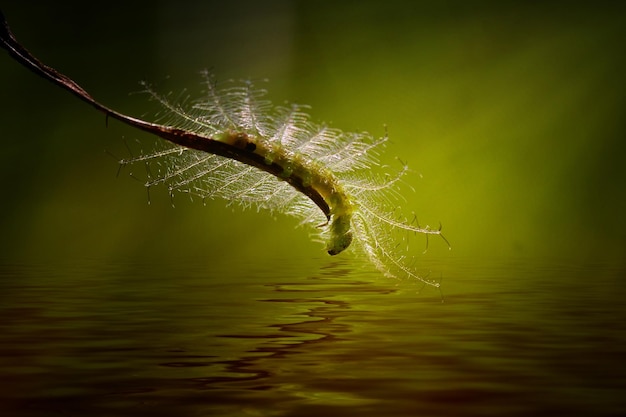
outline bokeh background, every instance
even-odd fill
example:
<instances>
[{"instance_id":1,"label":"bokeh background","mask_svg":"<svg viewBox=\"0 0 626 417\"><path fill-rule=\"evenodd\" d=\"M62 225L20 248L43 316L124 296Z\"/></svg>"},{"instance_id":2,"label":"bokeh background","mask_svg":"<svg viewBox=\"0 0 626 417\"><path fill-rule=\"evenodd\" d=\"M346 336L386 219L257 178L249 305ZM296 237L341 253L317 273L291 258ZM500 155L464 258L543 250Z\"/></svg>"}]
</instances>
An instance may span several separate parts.
<instances>
[{"instance_id":1,"label":"bokeh background","mask_svg":"<svg viewBox=\"0 0 626 417\"><path fill-rule=\"evenodd\" d=\"M408 184L417 191L407 196L406 209L416 211L422 224L442 225L454 249L448 254L444 243L431 242L429 256L484 258L501 257L556 257L573 261L588 260L625 267L626 219L625 109L626 37L625 7L619 2L401 1L282 1L109 2L105 3L9 1L2 6L17 38L43 61L75 79L103 103L128 114L150 118L156 109L139 91L139 81L146 80L163 92L200 92L199 71L208 67L220 78L268 79L266 86L274 103L288 101L311 105L312 118L345 130L363 130L382 136L387 125L390 137L389 160L398 155L415 170ZM136 257L164 262L171 256L184 255L220 262L220 253L234 250L249 260L279 251L304 259L324 248L310 241L306 230L294 230L294 219L229 208L220 200L203 205L180 198L172 209L166 190L153 190L149 206L144 188L124 171L117 177L116 157L128 156L124 141L140 140L149 147L153 139L111 120L106 127L104 116L0 54L1 153L0 252L4 260L72 262L89 257L111 261Z\"/></svg>"}]
</instances>

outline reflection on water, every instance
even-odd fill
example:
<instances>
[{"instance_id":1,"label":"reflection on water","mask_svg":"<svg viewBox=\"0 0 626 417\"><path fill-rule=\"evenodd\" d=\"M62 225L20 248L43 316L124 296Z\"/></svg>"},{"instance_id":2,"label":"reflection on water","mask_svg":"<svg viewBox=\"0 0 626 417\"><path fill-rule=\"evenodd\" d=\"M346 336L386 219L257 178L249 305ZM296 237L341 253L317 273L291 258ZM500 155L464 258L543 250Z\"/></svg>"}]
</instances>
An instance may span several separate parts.
<instances>
[{"instance_id":1,"label":"reflection on water","mask_svg":"<svg viewBox=\"0 0 626 417\"><path fill-rule=\"evenodd\" d=\"M357 416L613 415L626 413L626 377L621 364L626 344L625 286L621 282L622 269L595 265L585 266L521 260L495 263L451 260L428 266L445 273L444 303L439 292L409 284L386 280L369 271L354 270L355 261L319 259L303 264L283 259L273 259L262 265L245 265L238 261L217 270L187 263L170 266L137 264L108 266L102 263L66 266L3 265L0 271L0 366L0 409L16 416L206 416Z\"/></svg>"}]
</instances>

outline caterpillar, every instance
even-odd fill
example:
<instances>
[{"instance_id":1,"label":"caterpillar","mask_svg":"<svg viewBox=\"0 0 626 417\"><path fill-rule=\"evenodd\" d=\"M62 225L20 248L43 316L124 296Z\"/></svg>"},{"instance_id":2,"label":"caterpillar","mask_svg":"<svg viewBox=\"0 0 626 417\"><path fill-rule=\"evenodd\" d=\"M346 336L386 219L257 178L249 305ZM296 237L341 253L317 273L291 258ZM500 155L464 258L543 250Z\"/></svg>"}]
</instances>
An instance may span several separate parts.
<instances>
[{"instance_id":1,"label":"caterpillar","mask_svg":"<svg viewBox=\"0 0 626 417\"><path fill-rule=\"evenodd\" d=\"M265 98L266 91L255 87L251 81L218 83L212 74L203 71L204 96L188 105L172 102L143 82L146 94L161 105L168 120L161 123L149 122L117 112L98 102L73 80L41 62L17 41L0 11L0 42L13 58L27 68L71 93L111 118L166 140L169 145L118 161L122 167L140 163L147 166L148 177L144 184L147 188L164 184L172 196L176 191L205 199L220 197L243 206L282 212L299 218L302 224L310 225L317 230L328 254L334 256L350 248L365 255L374 266L386 276L414 278L428 285L439 286L437 282L423 278L412 269L410 262L413 256L398 244L398 232L400 241L406 241L411 233L425 235L428 248L428 235L438 235L451 247L439 228L420 227L415 218L410 221L396 212L392 203L398 198L398 183L409 170L405 163L395 174L375 175L370 168L377 166L381 150L388 139L387 134L377 139L367 133L349 133L321 124L313 123L305 111L307 107L294 104L287 106L275 106Z\"/></svg>"}]
</instances>

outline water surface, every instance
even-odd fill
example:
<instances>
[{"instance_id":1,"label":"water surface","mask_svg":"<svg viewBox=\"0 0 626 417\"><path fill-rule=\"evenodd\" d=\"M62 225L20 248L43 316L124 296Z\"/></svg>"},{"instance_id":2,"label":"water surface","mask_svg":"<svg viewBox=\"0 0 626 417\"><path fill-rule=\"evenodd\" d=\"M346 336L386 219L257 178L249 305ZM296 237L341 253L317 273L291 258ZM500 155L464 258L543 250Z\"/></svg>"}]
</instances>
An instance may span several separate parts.
<instances>
[{"instance_id":1,"label":"water surface","mask_svg":"<svg viewBox=\"0 0 626 417\"><path fill-rule=\"evenodd\" d=\"M385 280L372 271L355 269L356 261L324 258L311 260L276 258L260 263L234 262L210 271L200 262L109 264L99 261L70 265L4 263L0 270L0 408L13 416L363 416L614 415L626 413L624 357L626 342L623 271L620 267L542 260L428 260L424 266L443 275L443 293L410 283Z\"/></svg>"}]
</instances>

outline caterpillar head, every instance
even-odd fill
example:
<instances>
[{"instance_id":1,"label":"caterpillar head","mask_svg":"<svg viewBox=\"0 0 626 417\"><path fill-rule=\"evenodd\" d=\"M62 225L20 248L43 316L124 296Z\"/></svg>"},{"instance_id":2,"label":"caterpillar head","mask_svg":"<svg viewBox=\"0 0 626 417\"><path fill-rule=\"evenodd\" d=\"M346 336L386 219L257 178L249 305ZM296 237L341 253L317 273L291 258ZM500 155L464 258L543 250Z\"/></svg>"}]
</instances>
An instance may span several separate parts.
<instances>
[{"instance_id":1,"label":"caterpillar head","mask_svg":"<svg viewBox=\"0 0 626 417\"><path fill-rule=\"evenodd\" d=\"M329 255L336 255L340 253L350 246L353 236L350 229L351 225L351 215L347 214L343 214L335 217L333 220L330 227L330 237L327 244L327 251Z\"/></svg>"}]
</instances>

